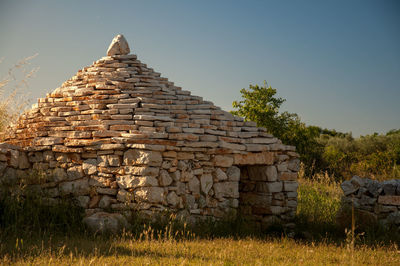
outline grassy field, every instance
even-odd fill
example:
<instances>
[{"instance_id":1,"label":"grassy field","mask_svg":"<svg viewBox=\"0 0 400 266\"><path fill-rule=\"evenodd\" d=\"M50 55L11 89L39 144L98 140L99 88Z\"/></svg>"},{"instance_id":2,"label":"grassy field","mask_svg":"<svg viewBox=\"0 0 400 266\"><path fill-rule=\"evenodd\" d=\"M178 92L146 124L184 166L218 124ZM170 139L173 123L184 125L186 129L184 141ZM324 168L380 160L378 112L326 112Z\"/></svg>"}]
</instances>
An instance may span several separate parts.
<instances>
[{"instance_id":1,"label":"grassy field","mask_svg":"<svg viewBox=\"0 0 400 266\"><path fill-rule=\"evenodd\" d=\"M274 265L327 265L331 264L342 265L400 265L400 254L395 246L373 248L368 246L359 246L354 250L345 245L338 245L321 242L299 242L289 238L255 239L243 239L221 238L211 240L201 239L176 241L172 240L137 240L126 237L111 239L71 237L61 238L51 238L21 241L14 243L9 243L14 245L13 251L5 254L6 244L2 243L0 248L2 255L0 262L4 264L10 263L36 265L53 264L106 265L131 264L168 264L235 265L239 264Z\"/></svg>"},{"instance_id":2,"label":"grassy field","mask_svg":"<svg viewBox=\"0 0 400 266\"><path fill-rule=\"evenodd\" d=\"M278 227L266 232L256 232L249 230L243 222L234 221L211 225L209 224L191 231L179 226L157 224L145 227L138 221L133 230L117 236L93 236L82 230L79 219L70 219L77 215L77 211L66 206L58 209L41 208L31 200L20 204L0 206L0 264L38 265L51 264L106 265L133 264L179 264L234 265L238 264L277 265L327 265L331 264L348 265L400 265L399 236L391 232L377 232L375 228L365 232L355 230L354 237L349 233L345 234L345 227L336 223L336 214L340 207L341 192L338 184L327 176L317 176L312 179L300 179L300 183L298 199L299 203L296 221L297 226L294 232L288 232Z\"/></svg>"}]
</instances>

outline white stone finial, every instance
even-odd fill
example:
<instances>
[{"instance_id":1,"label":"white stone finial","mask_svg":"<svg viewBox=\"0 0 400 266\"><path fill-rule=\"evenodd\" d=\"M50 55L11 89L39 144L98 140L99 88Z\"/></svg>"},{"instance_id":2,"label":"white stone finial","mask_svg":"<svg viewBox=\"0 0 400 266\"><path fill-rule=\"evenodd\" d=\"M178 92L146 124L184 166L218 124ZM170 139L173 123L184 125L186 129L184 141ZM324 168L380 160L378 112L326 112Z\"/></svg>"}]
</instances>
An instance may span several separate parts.
<instances>
[{"instance_id":1,"label":"white stone finial","mask_svg":"<svg viewBox=\"0 0 400 266\"><path fill-rule=\"evenodd\" d=\"M107 51L107 55L109 56L118 55L126 55L130 53L130 49L128 43L125 38L122 34L118 34L120 35L115 36L112 41Z\"/></svg>"}]
</instances>

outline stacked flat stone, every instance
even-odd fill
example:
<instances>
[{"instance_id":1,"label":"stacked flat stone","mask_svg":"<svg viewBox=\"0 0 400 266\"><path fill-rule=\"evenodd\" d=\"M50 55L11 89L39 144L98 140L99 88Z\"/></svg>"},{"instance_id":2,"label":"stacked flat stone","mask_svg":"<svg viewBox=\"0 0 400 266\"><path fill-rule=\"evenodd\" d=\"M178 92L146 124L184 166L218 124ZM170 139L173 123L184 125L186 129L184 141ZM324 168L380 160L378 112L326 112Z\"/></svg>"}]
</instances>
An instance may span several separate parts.
<instances>
[{"instance_id":1,"label":"stacked flat stone","mask_svg":"<svg viewBox=\"0 0 400 266\"><path fill-rule=\"evenodd\" d=\"M167 209L180 212L189 216L222 217L239 209L259 222L270 220L272 216L279 219L288 220L294 215L296 208L297 173L299 162L295 147L285 145L254 123L235 116L177 86L138 60L135 54L126 54L129 49L125 39L117 36L111 45L107 56L84 68L54 91L43 98L29 111L22 114L16 126L10 128L1 141L21 147L27 154L29 167L44 172L49 179L43 187L55 202L68 195L73 195L89 214L106 209L118 211L136 209L149 214ZM11 164L4 168L15 169Z\"/></svg>"},{"instance_id":2,"label":"stacked flat stone","mask_svg":"<svg viewBox=\"0 0 400 266\"><path fill-rule=\"evenodd\" d=\"M400 230L400 180L393 179L380 182L367 178L361 178L358 176L353 176L352 180L345 181L340 185L344 193L343 202L349 207L353 206L360 215L369 221L378 222L386 226L396 225Z\"/></svg>"}]
</instances>

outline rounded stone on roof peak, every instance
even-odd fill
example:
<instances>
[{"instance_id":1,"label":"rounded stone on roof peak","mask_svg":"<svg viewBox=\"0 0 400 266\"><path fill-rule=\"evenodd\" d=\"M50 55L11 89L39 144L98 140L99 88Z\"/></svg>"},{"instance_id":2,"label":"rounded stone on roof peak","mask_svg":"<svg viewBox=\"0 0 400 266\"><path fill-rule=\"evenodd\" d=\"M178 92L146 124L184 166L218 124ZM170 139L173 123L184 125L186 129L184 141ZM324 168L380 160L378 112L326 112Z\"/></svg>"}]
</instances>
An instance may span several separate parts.
<instances>
[{"instance_id":1,"label":"rounded stone on roof peak","mask_svg":"<svg viewBox=\"0 0 400 266\"><path fill-rule=\"evenodd\" d=\"M107 51L107 55L109 56L118 55L126 55L130 53L130 49L127 41L123 35L122 34L118 34L120 35L115 36L112 41Z\"/></svg>"}]
</instances>

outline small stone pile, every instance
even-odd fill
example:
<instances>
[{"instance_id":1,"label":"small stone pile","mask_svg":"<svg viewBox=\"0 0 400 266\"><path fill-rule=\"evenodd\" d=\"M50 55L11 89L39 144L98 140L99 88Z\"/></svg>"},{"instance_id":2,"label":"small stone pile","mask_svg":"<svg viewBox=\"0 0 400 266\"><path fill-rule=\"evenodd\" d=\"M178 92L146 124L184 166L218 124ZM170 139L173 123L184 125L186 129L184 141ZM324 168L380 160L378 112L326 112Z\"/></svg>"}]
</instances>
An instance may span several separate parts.
<instances>
[{"instance_id":1,"label":"small stone pile","mask_svg":"<svg viewBox=\"0 0 400 266\"><path fill-rule=\"evenodd\" d=\"M84 207L88 216L105 210L117 212L134 209L151 216L155 212L167 210L179 213L187 217L209 217L220 218L240 211L260 224L273 220L289 221L295 214L297 202L297 174L299 162L295 147L282 144L280 140L267 133L267 129L256 127L256 123L244 120L220 109L212 103L181 89L138 60L136 55L129 54L130 48L124 37L118 34L111 44L106 56L86 67L47 96L38 100L38 104L22 115L15 126L9 128L1 139L8 148L0 151L2 180L21 177L21 172L34 170L43 173L47 180L38 187L47 195L47 201L55 204L66 197L74 197L80 206ZM18 152L21 159L17 164L14 158Z\"/></svg>"},{"instance_id":2,"label":"small stone pile","mask_svg":"<svg viewBox=\"0 0 400 266\"><path fill-rule=\"evenodd\" d=\"M394 179L381 182L366 178L361 178L358 176L354 176L351 180L344 181L341 185L345 197L344 197L343 202L349 207L353 206L359 216L363 217L363 219L373 223L380 223L385 226L394 225L400 229L400 180L396 180Z\"/></svg>"}]
</instances>

